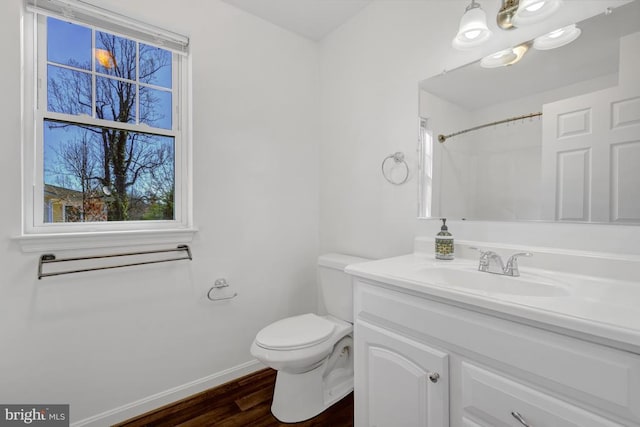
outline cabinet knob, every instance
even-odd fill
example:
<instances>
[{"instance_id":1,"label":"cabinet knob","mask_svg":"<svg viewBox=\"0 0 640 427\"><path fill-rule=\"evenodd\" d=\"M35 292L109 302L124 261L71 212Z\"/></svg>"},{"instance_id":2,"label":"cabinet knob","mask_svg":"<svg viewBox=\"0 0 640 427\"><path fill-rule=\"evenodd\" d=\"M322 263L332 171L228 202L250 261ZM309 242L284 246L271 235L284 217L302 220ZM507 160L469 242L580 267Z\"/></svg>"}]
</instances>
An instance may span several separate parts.
<instances>
[{"instance_id":1,"label":"cabinet knob","mask_svg":"<svg viewBox=\"0 0 640 427\"><path fill-rule=\"evenodd\" d=\"M532 427L531 425L527 423L523 416L517 412L512 411L511 414L514 418L520 422L524 427Z\"/></svg>"},{"instance_id":2,"label":"cabinet knob","mask_svg":"<svg viewBox=\"0 0 640 427\"><path fill-rule=\"evenodd\" d=\"M437 373L430 373L428 377L431 382L433 383L437 383L440 377L441 376Z\"/></svg>"}]
</instances>

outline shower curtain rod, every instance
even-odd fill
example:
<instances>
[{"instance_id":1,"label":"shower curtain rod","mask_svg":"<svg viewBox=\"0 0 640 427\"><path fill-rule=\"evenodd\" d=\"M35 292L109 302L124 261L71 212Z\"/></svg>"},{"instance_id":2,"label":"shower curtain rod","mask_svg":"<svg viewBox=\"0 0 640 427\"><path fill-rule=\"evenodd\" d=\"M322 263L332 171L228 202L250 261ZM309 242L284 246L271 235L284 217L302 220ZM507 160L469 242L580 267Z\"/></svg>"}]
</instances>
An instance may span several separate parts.
<instances>
[{"instance_id":1,"label":"shower curtain rod","mask_svg":"<svg viewBox=\"0 0 640 427\"><path fill-rule=\"evenodd\" d=\"M524 115L509 118L485 124L477 126L447 135L442 134L438 135L438 142L443 143L449 138L477 130L487 127L510 122L535 117L542 116L543 112L538 112L536 113L531 113Z\"/></svg>"}]
</instances>

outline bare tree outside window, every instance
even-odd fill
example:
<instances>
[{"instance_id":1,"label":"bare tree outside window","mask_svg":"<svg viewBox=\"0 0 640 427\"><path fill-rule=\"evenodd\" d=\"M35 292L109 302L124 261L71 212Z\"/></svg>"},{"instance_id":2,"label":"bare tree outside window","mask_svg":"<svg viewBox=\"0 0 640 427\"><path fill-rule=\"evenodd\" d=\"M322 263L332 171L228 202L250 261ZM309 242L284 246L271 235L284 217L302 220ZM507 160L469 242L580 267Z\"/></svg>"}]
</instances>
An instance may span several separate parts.
<instances>
[{"instance_id":1,"label":"bare tree outside window","mask_svg":"<svg viewBox=\"0 0 640 427\"><path fill-rule=\"evenodd\" d=\"M95 119L113 122L103 126L81 121L44 119L44 151L45 183L77 191L79 215L73 215L80 221L174 220L175 149L173 137L152 129L172 129L172 52L108 33L95 30L94 57L88 56L79 48L68 53L62 52L68 45L55 50L57 44L63 45L51 33L60 27L69 33L87 34L84 27L48 18L49 50L47 89L47 111L73 116L87 115ZM118 124L142 125L139 131Z\"/></svg>"}]
</instances>

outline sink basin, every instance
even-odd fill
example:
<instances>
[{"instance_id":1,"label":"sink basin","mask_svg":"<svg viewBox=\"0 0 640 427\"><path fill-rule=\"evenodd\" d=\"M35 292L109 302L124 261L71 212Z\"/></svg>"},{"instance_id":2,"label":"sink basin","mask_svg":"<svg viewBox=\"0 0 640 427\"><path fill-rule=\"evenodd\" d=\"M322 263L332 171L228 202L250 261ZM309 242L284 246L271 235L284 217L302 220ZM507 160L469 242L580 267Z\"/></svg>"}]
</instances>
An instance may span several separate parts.
<instances>
[{"instance_id":1,"label":"sink basin","mask_svg":"<svg viewBox=\"0 0 640 427\"><path fill-rule=\"evenodd\" d=\"M570 289L564 285L549 278L521 272L521 276L517 277L506 276L478 271L476 268L467 266L458 266L444 267L434 266L419 269L416 273L416 279L429 283L488 295L497 294L537 297L557 297L570 295Z\"/></svg>"}]
</instances>

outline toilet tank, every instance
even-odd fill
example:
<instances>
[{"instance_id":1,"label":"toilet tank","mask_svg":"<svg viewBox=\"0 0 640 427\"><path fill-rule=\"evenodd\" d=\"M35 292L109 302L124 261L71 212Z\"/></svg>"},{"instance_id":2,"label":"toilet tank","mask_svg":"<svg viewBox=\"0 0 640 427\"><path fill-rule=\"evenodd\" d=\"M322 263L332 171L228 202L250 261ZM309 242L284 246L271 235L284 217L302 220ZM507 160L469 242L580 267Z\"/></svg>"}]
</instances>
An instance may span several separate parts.
<instances>
[{"instance_id":1,"label":"toilet tank","mask_svg":"<svg viewBox=\"0 0 640 427\"><path fill-rule=\"evenodd\" d=\"M351 276L344 272L346 266L352 264L369 261L369 259L347 255L334 253L319 256L318 261L318 278L321 297L328 314L349 322L353 323L353 294L352 289Z\"/></svg>"}]
</instances>

